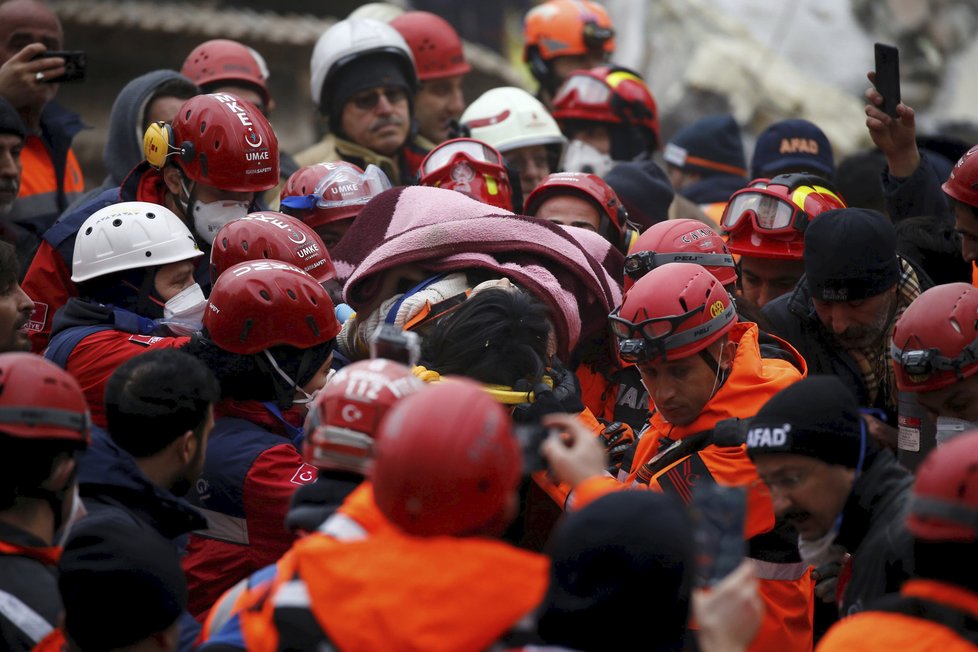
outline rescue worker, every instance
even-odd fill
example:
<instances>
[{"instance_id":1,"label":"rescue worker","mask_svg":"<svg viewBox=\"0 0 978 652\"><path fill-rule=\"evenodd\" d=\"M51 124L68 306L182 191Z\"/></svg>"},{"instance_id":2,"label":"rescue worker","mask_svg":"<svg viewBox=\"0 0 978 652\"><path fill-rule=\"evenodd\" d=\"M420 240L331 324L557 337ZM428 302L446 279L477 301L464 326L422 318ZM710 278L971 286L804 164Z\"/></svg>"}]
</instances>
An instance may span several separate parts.
<instances>
[{"instance_id":1,"label":"rescue worker","mask_svg":"<svg viewBox=\"0 0 978 652\"><path fill-rule=\"evenodd\" d=\"M975 524L977 498L975 492L974 469L978 463L978 433L970 432L930 452L917 471L906 526L914 539L915 575L903 584L898 595L887 596L873 604L865 611L842 621L830 630L818 647L818 652L857 652L894 649L935 652L964 652L978 647L978 627L974 624L978 618L978 580L973 562L978 531Z\"/></svg>"},{"instance_id":2,"label":"rescue worker","mask_svg":"<svg viewBox=\"0 0 978 652\"><path fill-rule=\"evenodd\" d=\"M40 352L47 346L53 314L78 292L70 280L72 254L79 226L96 211L121 201L144 201L165 206L190 228L206 254L220 226L254 210L259 193L274 186L278 178L278 143L272 127L256 108L229 95L199 95L185 102L171 125L151 124L144 139L145 160L133 169L122 186L107 190L85 205L64 215L48 231L25 277L23 287L36 303L30 326L33 350ZM195 276L202 289L209 290L209 268L206 257L202 257Z\"/></svg>"},{"instance_id":3,"label":"rescue worker","mask_svg":"<svg viewBox=\"0 0 978 652\"><path fill-rule=\"evenodd\" d=\"M280 209L283 213L296 217L315 230L329 252L340 241L354 219L366 203L374 196L392 187L390 181L380 168L371 164L364 169L344 160L304 166L289 177L281 193Z\"/></svg>"},{"instance_id":4,"label":"rescue worker","mask_svg":"<svg viewBox=\"0 0 978 652\"><path fill-rule=\"evenodd\" d=\"M461 118L463 125L473 138L484 141L503 154L507 162L517 171L524 196L532 192L548 175L557 171L567 141L547 109L542 103L525 90L514 87L497 87L487 91L467 107Z\"/></svg>"},{"instance_id":5,"label":"rescue worker","mask_svg":"<svg viewBox=\"0 0 978 652\"><path fill-rule=\"evenodd\" d=\"M213 405L219 400L219 387L212 373L200 361L181 351L165 348L139 355L122 364L109 379L105 391L104 412L107 432L95 428L92 444L79 464L79 490L87 513L72 530L67 546L90 537L104 537L108 540L150 540L149 545L166 545L179 570L179 554L189 532L207 528L207 520L182 499L198 478L203 468L208 437L214 424ZM200 627L183 605L177 650L193 650Z\"/></svg>"},{"instance_id":6,"label":"rescue worker","mask_svg":"<svg viewBox=\"0 0 978 652\"><path fill-rule=\"evenodd\" d=\"M913 571L912 541L903 524L909 509L912 474L897 462L896 456L869 437L853 394L835 376L812 376L790 386L773 396L750 422L746 440L747 452L770 491L776 516L787 521L798 533L802 559L816 567L818 597L838 608L838 619L862 610L875 599L897 590ZM815 623L818 630L823 632L837 618Z\"/></svg>"},{"instance_id":7,"label":"rescue worker","mask_svg":"<svg viewBox=\"0 0 978 652\"><path fill-rule=\"evenodd\" d=\"M313 101L328 121L329 133L322 140L295 156L299 166L343 160L363 168L370 164L378 165L395 186L407 183L415 176L426 151L410 142L411 113L418 82L413 55L403 37L391 26L374 20L351 18L337 23L321 35L312 53L310 86Z\"/></svg>"},{"instance_id":8,"label":"rescue worker","mask_svg":"<svg viewBox=\"0 0 978 652\"><path fill-rule=\"evenodd\" d=\"M216 423L209 440L204 471L187 499L208 518L209 527L191 537L184 563L190 589L190 612L198 617L206 611L226 588L279 558L290 546L293 538L283 527L290 499L297 487L315 481L316 468L305 463L297 449L302 439L302 425L313 394L325 384L339 327L327 291L309 275L288 263L268 260L242 262L227 269L216 281L204 314L203 329L193 336L185 350L203 360L220 382L222 399L215 408Z\"/></svg>"},{"instance_id":9,"label":"rescue worker","mask_svg":"<svg viewBox=\"0 0 978 652\"><path fill-rule=\"evenodd\" d=\"M748 187L738 191L731 196L720 218L722 228L727 236L727 246L730 252L739 256L739 280L740 294L752 304L761 308L772 300L792 291L804 273L804 232L811 220L823 212L847 207L845 201L827 180L806 174L783 174L769 179L763 178L755 179Z\"/></svg>"},{"instance_id":10,"label":"rescue worker","mask_svg":"<svg viewBox=\"0 0 978 652\"><path fill-rule=\"evenodd\" d=\"M659 112L654 98L644 81L636 72L617 66L601 66L588 70L578 70L570 74L554 96L552 114L569 142L560 165L564 171L592 173L602 177L619 162L651 158L660 145L659 126Z\"/></svg>"},{"instance_id":11,"label":"rescue worker","mask_svg":"<svg viewBox=\"0 0 978 652\"><path fill-rule=\"evenodd\" d=\"M920 405L937 417L937 438L938 444L954 435L978 425L978 358L978 325L973 317L978 311L978 289L965 283L954 283L934 287L924 292L913 301L896 323L890 352L894 366L897 389L915 394Z\"/></svg>"},{"instance_id":12,"label":"rescue worker","mask_svg":"<svg viewBox=\"0 0 978 652\"><path fill-rule=\"evenodd\" d=\"M860 406L884 410L890 424L896 423L897 399L893 370L888 358L893 325L906 308L930 282L921 279L911 264L897 256L894 227L881 213L856 208L825 211L809 224L804 237L804 276L793 291L767 304L763 310L775 334L787 340L801 352L813 373L837 375L855 395ZM885 437L883 425L876 417L866 416L873 424L874 436Z\"/></svg>"},{"instance_id":13,"label":"rescue worker","mask_svg":"<svg viewBox=\"0 0 978 652\"><path fill-rule=\"evenodd\" d=\"M587 0L549 0L533 8L526 14L523 24L524 51L523 58L539 85L537 95L543 103L549 105L557 90L572 71L590 69L607 62L615 48L613 24L606 10L601 4Z\"/></svg>"},{"instance_id":14,"label":"rescue worker","mask_svg":"<svg viewBox=\"0 0 978 652\"><path fill-rule=\"evenodd\" d=\"M956 164L950 176L941 187L952 208L955 229L960 237L961 252L965 260L972 265L974 284L975 274L975 262L978 258L978 193L975 189L975 184L978 177L978 158L974 155L978 151L978 147L972 147Z\"/></svg>"},{"instance_id":15,"label":"rescue worker","mask_svg":"<svg viewBox=\"0 0 978 652\"><path fill-rule=\"evenodd\" d=\"M610 318L622 360L636 364L654 405L647 429L637 445L630 466L623 465L617 481L607 476L582 442L586 431L571 433L569 446L547 440L543 450L556 477L574 488L569 503L576 508L607 492L627 487L645 487L677 495L688 503L693 483L712 481L725 486L747 486L747 513L744 536L749 543L749 556L757 560L766 616L750 650L808 650L812 644L812 584L808 566L800 561L793 541L784 537L782 524L777 524L770 495L759 486L758 476L743 447L724 447L712 442L712 429L721 419L753 417L768 398L803 377L804 361L795 352L796 362L761 357L755 323L739 322L730 296L714 276L697 264L672 262L652 270L633 285Z\"/></svg>"},{"instance_id":16,"label":"rescue worker","mask_svg":"<svg viewBox=\"0 0 978 652\"><path fill-rule=\"evenodd\" d=\"M103 399L107 380L120 364L149 350L184 346L189 335L201 327L206 300L194 277L197 259L203 255L186 226L177 216L162 206L141 202L121 202L97 211L83 223L75 243L72 282L76 284L80 297L73 297L56 313L51 330L52 336L44 356L64 368L78 380L91 407L93 422L103 428L106 424Z\"/></svg>"},{"instance_id":17,"label":"rescue worker","mask_svg":"<svg viewBox=\"0 0 978 652\"><path fill-rule=\"evenodd\" d=\"M521 474L520 453L507 412L477 384L460 378L429 386L397 403L380 425L371 475L377 507L398 528L358 541L339 544L319 538L300 541L290 557L284 581L240 613L246 650L338 648L345 650L402 649L467 650L488 649L541 601L547 586L548 559L495 540L515 514L517 485Z\"/></svg>"},{"instance_id":18,"label":"rescue worker","mask_svg":"<svg viewBox=\"0 0 978 652\"><path fill-rule=\"evenodd\" d=\"M444 142L431 150L422 162L419 172L420 176L419 185L437 187L458 191L486 204L519 214L523 204L522 198L511 185L502 155L491 146L479 140L468 138L456 138Z\"/></svg>"},{"instance_id":19,"label":"rescue worker","mask_svg":"<svg viewBox=\"0 0 978 652\"><path fill-rule=\"evenodd\" d=\"M389 25L400 33L412 51L419 82L417 93L414 98L413 117L417 125L417 134L423 140L418 144L428 149L458 135L459 120L465 108L463 85L465 75L471 69L465 57L461 39L450 23L438 15L424 11L411 11L404 13L390 21Z\"/></svg>"},{"instance_id":20,"label":"rescue worker","mask_svg":"<svg viewBox=\"0 0 978 652\"><path fill-rule=\"evenodd\" d=\"M718 114L705 117L682 128L673 135L663 152L667 172L673 187L678 194L694 202L713 220L718 223L725 207L732 194L747 185L747 166L740 127L732 115Z\"/></svg>"},{"instance_id":21,"label":"rescue worker","mask_svg":"<svg viewBox=\"0 0 978 652\"><path fill-rule=\"evenodd\" d=\"M11 0L0 5L0 96L8 101L19 113L27 132L21 159L23 170L18 197L12 210L3 217L4 222L11 223L31 233L30 250L23 255L28 261L41 236L84 188L84 177L71 145L73 139L85 126L78 115L66 109L55 101L59 86L56 79L65 73L65 60L60 57L36 58L47 51L63 51L63 28L53 10L39 0Z\"/></svg>"},{"instance_id":22,"label":"rescue worker","mask_svg":"<svg viewBox=\"0 0 978 652\"><path fill-rule=\"evenodd\" d=\"M802 119L788 119L776 122L770 125L757 137L750 163L750 175L752 179L771 178L784 174L811 174L833 182L836 172L832 146L824 132L812 122Z\"/></svg>"},{"instance_id":23,"label":"rescue worker","mask_svg":"<svg viewBox=\"0 0 978 652\"><path fill-rule=\"evenodd\" d=\"M33 308L33 303L18 283L20 267L14 247L6 242L0 242L0 353L16 351L29 351L31 347L26 331Z\"/></svg>"},{"instance_id":24,"label":"rescue worker","mask_svg":"<svg viewBox=\"0 0 978 652\"><path fill-rule=\"evenodd\" d=\"M206 94L231 94L257 107L267 117L275 109L275 102L268 87L269 71L264 57L254 49L239 42L227 39L212 39L198 45L187 56L182 65L180 73L197 85Z\"/></svg>"},{"instance_id":25,"label":"rescue worker","mask_svg":"<svg viewBox=\"0 0 978 652\"><path fill-rule=\"evenodd\" d=\"M0 639L11 652L29 651L58 625L62 609L57 587L56 566L60 554L55 535L62 534L80 507L76 483L78 454L87 447L90 440L88 411L83 394L73 378L54 364L28 353L0 353L0 451L0 589L4 598L0 612Z\"/></svg>"}]
</instances>

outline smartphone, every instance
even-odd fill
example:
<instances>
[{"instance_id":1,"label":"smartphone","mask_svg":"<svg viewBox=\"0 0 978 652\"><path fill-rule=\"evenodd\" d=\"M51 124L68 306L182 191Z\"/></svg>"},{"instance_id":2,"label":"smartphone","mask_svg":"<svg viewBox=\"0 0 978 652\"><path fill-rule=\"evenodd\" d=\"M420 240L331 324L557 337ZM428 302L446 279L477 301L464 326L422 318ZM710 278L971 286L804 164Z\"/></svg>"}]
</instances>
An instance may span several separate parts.
<instances>
[{"instance_id":1,"label":"smartphone","mask_svg":"<svg viewBox=\"0 0 978 652\"><path fill-rule=\"evenodd\" d=\"M746 489L742 487L729 487L710 482L704 482L694 486L692 502L696 567L698 580L701 586L713 585L734 571L742 562L747 550L744 534L744 524L746 512Z\"/></svg>"},{"instance_id":2,"label":"smartphone","mask_svg":"<svg viewBox=\"0 0 978 652\"><path fill-rule=\"evenodd\" d=\"M876 42L874 46L875 54L875 80L874 85L883 98L882 110L891 117L897 117L896 107L901 102L899 68L899 50L893 46Z\"/></svg>"},{"instance_id":3,"label":"smartphone","mask_svg":"<svg viewBox=\"0 0 978 652\"><path fill-rule=\"evenodd\" d=\"M413 367L417 365L420 355L420 338L416 333L404 331L395 325L385 323L377 327L369 343L371 358L381 358L401 363L409 367Z\"/></svg>"},{"instance_id":4,"label":"smartphone","mask_svg":"<svg viewBox=\"0 0 978 652\"><path fill-rule=\"evenodd\" d=\"M546 470L548 466L546 460L540 452L540 447L545 439L550 436L551 430L538 423L516 423L513 430L522 454L524 475L528 475L534 472Z\"/></svg>"},{"instance_id":5,"label":"smartphone","mask_svg":"<svg viewBox=\"0 0 978 652\"><path fill-rule=\"evenodd\" d=\"M84 80L86 72L87 64L86 53L83 51L46 51L33 58L35 59L59 57L64 59L65 72L61 76L50 78L44 78L43 83L62 83L80 81Z\"/></svg>"}]
</instances>

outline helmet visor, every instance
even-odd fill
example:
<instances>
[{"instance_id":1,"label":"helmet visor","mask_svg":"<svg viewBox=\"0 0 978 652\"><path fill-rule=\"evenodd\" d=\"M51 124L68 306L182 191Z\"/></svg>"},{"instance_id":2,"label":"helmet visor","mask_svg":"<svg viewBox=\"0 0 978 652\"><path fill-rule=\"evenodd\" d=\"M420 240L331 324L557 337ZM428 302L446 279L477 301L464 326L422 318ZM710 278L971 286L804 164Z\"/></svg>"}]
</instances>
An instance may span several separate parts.
<instances>
[{"instance_id":1,"label":"helmet visor","mask_svg":"<svg viewBox=\"0 0 978 652\"><path fill-rule=\"evenodd\" d=\"M286 197L281 200L281 205L293 209L303 210L340 208L345 206L365 204L376 195L392 187L390 180L378 166L371 164L360 174L352 170L341 168L326 174L318 183L312 194L301 196Z\"/></svg>"},{"instance_id":2,"label":"helmet visor","mask_svg":"<svg viewBox=\"0 0 978 652\"><path fill-rule=\"evenodd\" d=\"M431 152L423 163L421 171L422 176L429 175L451 163L458 155L462 155L472 161L492 164L503 167L501 155L483 142L472 139L458 139L443 144Z\"/></svg>"},{"instance_id":3,"label":"helmet visor","mask_svg":"<svg viewBox=\"0 0 978 652\"><path fill-rule=\"evenodd\" d=\"M568 100L572 94L576 94L577 103L587 105L604 105L610 102L612 94L611 88L604 82L588 75L574 74L567 78L554 97L553 104L557 106Z\"/></svg>"},{"instance_id":4,"label":"helmet visor","mask_svg":"<svg viewBox=\"0 0 978 652\"><path fill-rule=\"evenodd\" d=\"M721 219L722 228L729 233L744 227L751 221L756 231L772 234L803 232L809 220L808 215L793 203L763 188L752 187L737 192L730 199Z\"/></svg>"}]
</instances>

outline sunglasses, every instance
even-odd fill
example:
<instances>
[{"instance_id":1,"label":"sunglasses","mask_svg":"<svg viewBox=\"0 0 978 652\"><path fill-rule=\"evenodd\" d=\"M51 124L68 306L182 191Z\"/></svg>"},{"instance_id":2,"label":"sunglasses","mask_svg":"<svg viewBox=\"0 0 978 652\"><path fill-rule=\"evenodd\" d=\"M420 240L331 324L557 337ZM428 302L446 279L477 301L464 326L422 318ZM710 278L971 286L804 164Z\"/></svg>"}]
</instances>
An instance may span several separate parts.
<instances>
[{"instance_id":1,"label":"sunglasses","mask_svg":"<svg viewBox=\"0 0 978 652\"><path fill-rule=\"evenodd\" d=\"M372 110L376 108L380 101L381 95L387 98L388 103L395 104L406 100L407 96L407 92L402 86L379 89L373 89L356 94L350 100L357 109L364 111Z\"/></svg>"}]
</instances>

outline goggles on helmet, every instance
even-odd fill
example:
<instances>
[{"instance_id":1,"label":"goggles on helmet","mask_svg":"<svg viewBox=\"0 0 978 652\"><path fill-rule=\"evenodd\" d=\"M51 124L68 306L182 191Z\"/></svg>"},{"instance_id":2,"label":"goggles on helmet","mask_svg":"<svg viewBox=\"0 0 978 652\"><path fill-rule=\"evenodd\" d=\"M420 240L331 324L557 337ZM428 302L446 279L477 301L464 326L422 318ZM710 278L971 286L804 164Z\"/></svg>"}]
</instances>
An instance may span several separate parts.
<instances>
[{"instance_id":1,"label":"goggles on helmet","mask_svg":"<svg viewBox=\"0 0 978 652\"><path fill-rule=\"evenodd\" d=\"M680 252L666 253L646 251L642 251L627 255L624 265L624 271L631 279L638 280L652 270L667 263L682 262L694 263L706 267L735 267L735 262L732 255L715 253L698 253Z\"/></svg>"},{"instance_id":2,"label":"goggles on helmet","mask_svg":"<svg viewBox=\"0 0 978 652\"><path fill-rule=\"evenodd\" d=\"M473 139L460 138L443 144L431 152L422 163L421 175L425 176L433 173L450 164L459 155L463 156L472 162L489 164L504 167L501 155L483 142Z\"/></svg>"},{"instance_id":3,"label":"goggles on helmet","mask_svg":"<svg viewBox=\"0 0 978 652\"><path fill-rule=\"evenodd\" d=\"M286 197L281 200L281 205L288 208L298 210L328 209L365 204L376 195L392 187L390 180L378 166L369 164L361 175L352 170L344 169L335 174L327 173L317 185L311 195Z\"/></svg>"},{"instance_id":4,"label":"goggles on helmet","mask_svg":"<svg viewBox=\"0 0 978 652\"><path fill-rule=\"evenodd\" d=\"M620 317L620 307L616 308L609 316L612 333L618 338L620 358L627 363L641 364L656 359L664 359L667 352L703 339L725 327L734 317L735 306L732 302L707 322L687 331L675 332L682 324L705 309L705 305L700 305L681 315L651 318L640 322L634 323Z\"/></svg>"},{"instance_id":5,"label":"goggles on helmet","mask_svg":"<svg viewBox=\"0 0 978 652\"><path fill-rule=\"evenodd\" d=\"M578 103L586 105L606 105L610 103L613 92L610 86L603 81L587 75L578 74L568 77L557 93L553 100L553 105L558 105L567 99L572 93L576 94Z\"/></svg>"},{"instance_id":6,"label":"goggles on helmet","mask_svg":"<svg viewBox=\"0 0 978 652\"><path fill-rule=\"evenodd\" d=\"M978 339L966 346L957 356L952 358L942 355L937 348L912 350L900 349L895 343L891 343L891 356L909 376L927 377L937 373L946 372L956 372L978 361Z\"/></svg>"},{"instance_id":7,"label":"goggles on helmet","mask_svg":"<svg viewBox=\"0 0 978 652\"><path fill-rule=\"evenodd\" d=\"M721 226L728 233L744 227L748 220L752 221L755 230L763 233L774 234L804 233L810 221L810 216L799 206L804 204L805 198L813 189L809 187L801 187L792 193L790 201L770 190L766 186L754 185L733 194L723 214Z\"/></svg>"}]
</instances>

